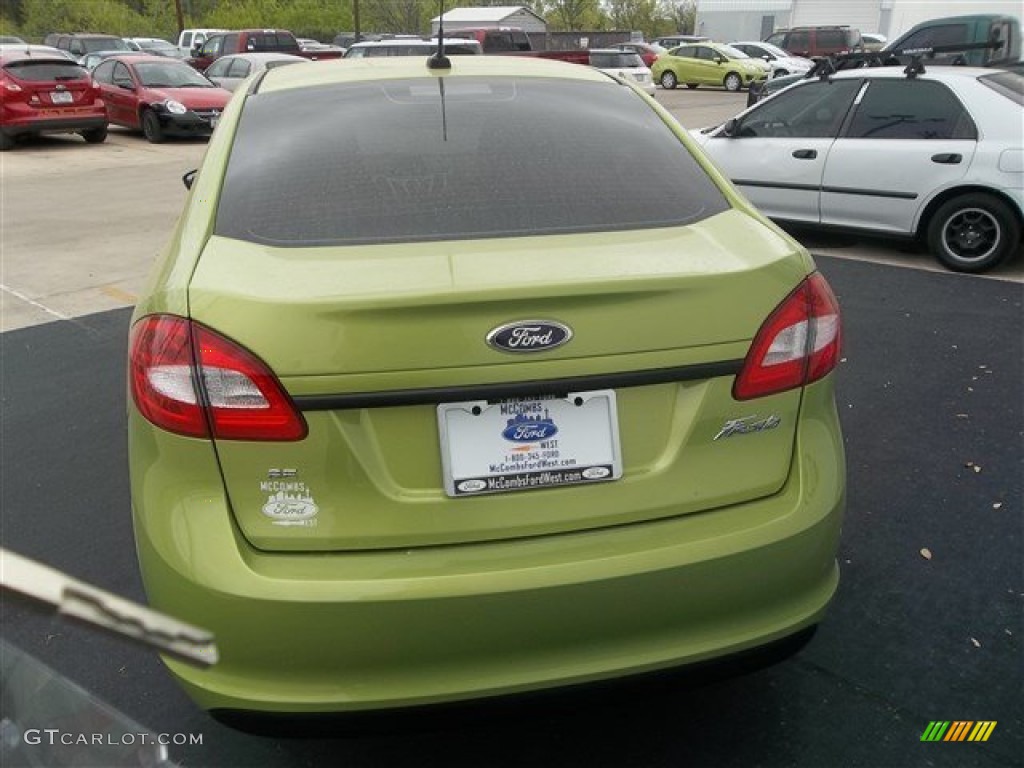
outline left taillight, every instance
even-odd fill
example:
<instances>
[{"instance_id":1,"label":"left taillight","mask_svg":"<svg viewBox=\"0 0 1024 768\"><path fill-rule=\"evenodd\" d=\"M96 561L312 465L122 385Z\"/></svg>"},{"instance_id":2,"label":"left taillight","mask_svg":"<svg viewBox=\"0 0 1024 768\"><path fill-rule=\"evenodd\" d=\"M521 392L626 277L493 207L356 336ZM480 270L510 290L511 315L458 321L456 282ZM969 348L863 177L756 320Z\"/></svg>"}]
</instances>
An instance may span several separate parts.
<instances>
[{"instance_id":1,"label":"left taillight","mask_svg":"<svg viewBox=\"0 0 1024 768\"><path fill-rule=\"evenodd\" d=\"M243 347L206 327L173 315L153 315L142 319L132 328L129 344L129 384L136 407L147 420L165 430L186 436L259 441L291 441L303 439L308 432L305 421L268 366Z\"/></svg>"},{"instance_id":2,"label":"left taillight","mask_svg":"<svg viewBox=\"0 0 1024 768\"><path fill-rule=\"evenodd\" d=\"M789 294L764 323L755 338L733 387L733 397L738 400L747 400L801 387L823 378L838 365L841 340L841 324L838 303L828 283L820 273L814 273Z\"/></svg>"},{"instance_id":3,"label":"left taillight","mask_svg":"<svg viewBox=\"0 0 1024 768\"><path fill-rule=\"evenodd\" d=\"M0 88L2 88L5 93L5 99L10 98L12 94L20 95L24 93L24 89L16 82L0 73Z\"/></svg>"}]
</instances>

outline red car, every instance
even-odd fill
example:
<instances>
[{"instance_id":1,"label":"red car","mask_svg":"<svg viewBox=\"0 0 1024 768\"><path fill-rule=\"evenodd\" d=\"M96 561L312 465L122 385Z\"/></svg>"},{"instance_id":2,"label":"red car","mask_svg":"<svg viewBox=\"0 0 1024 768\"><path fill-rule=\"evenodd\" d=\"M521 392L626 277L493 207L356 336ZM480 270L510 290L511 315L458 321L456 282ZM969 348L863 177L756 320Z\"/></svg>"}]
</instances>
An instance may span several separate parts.
<instances>
[{"instance_id":1,"label":"red car","mask_svg":"<svg viewBox=\"0 0 1024 768\"><path fill-rule=\"evenodd\" d=\"M649 69L661 53L667 50L661 46L650 43L640 42L627 42L615 44L610 47L625 51L638 53L645 64Z\"/></svg>"},{"instance_id":2,"label":"red car","mask_svg":"<svg viewBox=\"0 0 1024 768\"><path fill-rule=\"evenodd\" d=\"M89 143L100 143L106 139L108 121L103 102L87 71L74 61L55 51L51 54L25 48L2 50L0 57L0 150L11 149L19 137L57 133L78 133Z\"/></svg>"},{"instance_id":3,"label":"red car","mask_svg":"<svg viewBox=\"0 0 1024 768\"><path fill-rule=\"evenodd\" d=\"M105 102L109 121L114 124L142 131L148 141L157 144L169 136L209 136L232 94L216 85L183 61L152 55L124 55L109 58L97 65L92 74Z\"/></svg>"}]
</instances>

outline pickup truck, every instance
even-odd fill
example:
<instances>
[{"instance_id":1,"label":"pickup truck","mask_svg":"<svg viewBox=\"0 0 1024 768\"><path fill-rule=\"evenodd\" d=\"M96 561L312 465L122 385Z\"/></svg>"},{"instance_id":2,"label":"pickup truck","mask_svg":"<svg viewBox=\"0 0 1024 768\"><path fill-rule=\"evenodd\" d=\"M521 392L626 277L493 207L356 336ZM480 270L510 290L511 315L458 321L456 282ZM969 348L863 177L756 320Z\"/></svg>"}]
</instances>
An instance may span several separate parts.
<instances>
[{"instance_id":1,"label":"pickup truck","mask_svg":"<svg viewBox=\"0 0 1024 768\"><path fill-rule=\"evenodd\" d=\"M286 53L314 60L341 58L343 52L339 50L327 50L303 51L296 37L290 31L271 29L247 29L209 35L201 47L192 49L192 56L186 60L192 66L201 71L205 70L213 61L222 56L238 53L267 52Z\"/></svg>"},{"instance_id":2,"label":"pickup truck","mask_svg":"<svg viewBox=\"0 0 1024 768\"><path fill-rule=\"evenodd\" d=\"M465 27L452 30L444 30L444 37L449 38L465 38L479 41L484 54L516 54L526 51L532 51L533 47L530 39L522 29L515 27Z\"/></svg>"}]
</instances>

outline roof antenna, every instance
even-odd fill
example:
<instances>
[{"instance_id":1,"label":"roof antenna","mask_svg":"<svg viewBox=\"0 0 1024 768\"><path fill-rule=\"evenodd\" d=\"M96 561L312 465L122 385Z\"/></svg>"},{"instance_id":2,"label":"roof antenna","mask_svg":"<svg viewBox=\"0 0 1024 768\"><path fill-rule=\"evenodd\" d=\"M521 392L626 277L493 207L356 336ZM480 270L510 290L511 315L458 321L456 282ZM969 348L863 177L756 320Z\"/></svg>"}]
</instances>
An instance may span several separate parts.
<instances>
[{"instance_id":1,"label":"roof antenna","mask_svg":"<svg viewBox=\"0 0 1024 768\"><path fill-rule=\"evenodd\" d=\"M439 0L439 3L441 12L438 19L438 47L436 52L428 58L427 65L429 69L451 69L451 63L444 53L444 42L443 23L444 9L443 0Z\"/></svg>"}]
</instances>

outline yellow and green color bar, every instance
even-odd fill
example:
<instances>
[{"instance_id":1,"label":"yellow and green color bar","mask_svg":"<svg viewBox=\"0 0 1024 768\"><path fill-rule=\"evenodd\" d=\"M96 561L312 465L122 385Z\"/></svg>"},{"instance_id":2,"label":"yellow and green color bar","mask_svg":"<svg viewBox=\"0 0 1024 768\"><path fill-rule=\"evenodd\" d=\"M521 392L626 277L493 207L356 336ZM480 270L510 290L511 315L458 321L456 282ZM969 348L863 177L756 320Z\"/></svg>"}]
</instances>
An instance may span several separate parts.
<instances>
[{"instance_id":1,"label":"yellow and green color bar","mask_svg":"<svg viewBox=\"0 0 1024 768\"><path fill-rule=\"evenodd\" d=\"M968 741L977 742L983 742L988 740L997 725L997 721L931 721L921 737L921 741L933 742L937 741L958 742Z\"/></svg>"}]
</instances>

